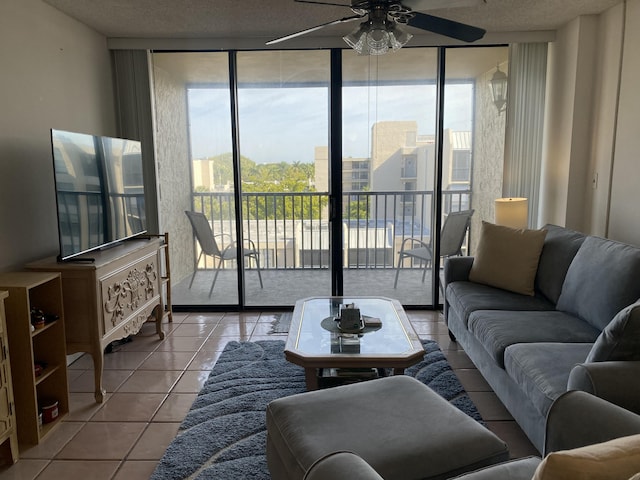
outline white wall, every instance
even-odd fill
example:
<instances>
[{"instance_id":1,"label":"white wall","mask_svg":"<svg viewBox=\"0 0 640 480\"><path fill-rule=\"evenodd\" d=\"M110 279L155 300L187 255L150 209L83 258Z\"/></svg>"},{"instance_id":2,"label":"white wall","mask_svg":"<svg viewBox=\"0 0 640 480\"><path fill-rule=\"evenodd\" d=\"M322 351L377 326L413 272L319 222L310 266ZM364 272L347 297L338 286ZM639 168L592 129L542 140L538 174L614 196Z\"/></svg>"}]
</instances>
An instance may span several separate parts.
<instances>
[{"instance_id":1,"label":"white wall","mask_svg":"<svg viewBox=\"0 0 640 480\"><path fill-rule=\"evenodd\" d=\"M640 43L640 0L630 0L627 4L623 57L621 74L619 112L618 112L613 169L612 188L608 237L640 246L640 209L638 203L640 180L640 95L637 90L640 83L640 54L638 50Z\"/></svg>"},{"instance_id":2,"label":"white wall","mask_svg":"<svg viewBox=\"0 0 640 480\"><path fill-rule=\"evenodd\" d=\"M549 45L547 84L547 108L545 118L545 128L539 216L538 225L553 223L584 231L584 211L589 173L592 124L595 84L595 74L599 67L596 62L598 55L597 42L598 16L584 16L574 20L559 30L555 41Z\"/></svg>"},{"instance_id":3,"label":"white wall","mask_svg":"<svg viewBox=\"0 0 640 480\"><path fill-rule=\"evenodd\" d=\"M186 160L190 157L188 132L185 127L188 123L186 104L186 79L174 77L171 73L155 65L153 70L155 103L157 181L160 186L161 209L160 216L161 230L170 232L170 250L172 269L171 274L174 285L193 272L194 246L192 229L184 212L192 209L191 180L191 173Z\"/></svg>"},{"instance_id":4,"label":"white wall","mask_svg":"<svg viewBox=\"0 0 640 480\"><path fill-rule=\"evenodd\" d=\"M559 31L555 41L550 45L546 125L539 224L554 223L592 234L640 245L640 210L636 206L636 195L640 181L640 136L637 131L640 120L640 97L637 93L637 86L640 82L640 57L636 49L640 42L640 0L629 0L610 9L597 17L588 16L575 19ZM597 184L592 183L597 173Z\"/></svg>"},{"instance_id":5,"label":"white wall","mask_svg":"<svg viewBox=\"0 0 640 480\"><path fill-rule=\"evenodd\" d=\"M621 60L622 36L621 25L625 6L621 4L600 16L596 43L598 47L596 65L594 76L594 102L592 135L590 141L590 161L588 172L584 210L584 226L586 231L599 236L606 236L612 161L615 132L620 64Z\"/></svg>"},{"instance_id":6,"label":"white wall","mask_svg":"<svg viewBox=\"0 0 640 480\"><path fill-rule=\"evenodd\" d=\"M595 90L595 73L599 67L596 63L598 48L596 41L598 28L597 16L584 16L579 19L576 40L579 47L576 51L575 64L575 79L571 115L573 120L570 141L569 178L567 187L566 226L576 230L585 230L584 219L585 196L588 186L588 170L590 154L591 138L593 134L593 105L598 96Z\"/></svg>"},{"instance_id":7,"label":"white wall","mask_svg":"<svg viewBox=\"0 0 640 480\"><path fill-rule=\"evenodd\" d=\"M0 271L19 269L27 262L41 257L58 254L58 244L53 172L49 129L54 128L106 135L115 135L116 130L110 54L106 46L106 38L39 0L1 0L0 6L0 106Z\"/></svg>"},{"instance_id":8,"label":"white wall","mask_svg":"<svg viewBox=\"0 0 640 480\"><path fill-rule=\"evenodd\" d=\"M473 201L474 214L471 220L470 253L475 253L480 236L479 234L482 221L495 222L495 199L502 197L503 172L505 143L506 111L499 114L494 105L490 85L490 81L495 71L493 66L491 69L476 78L475 100L474 137L473 141L474 157L472 177ZM499 64L500 70L508 74L509 63L505 60ZM504 59L508 58L508 48L503 48Z\"/></svg>"},{"instance_id":9,"label":"white wall","mask_svg":"<svg viewBox=\"0 0 640 480\"><path fill-rule=\"evenodd\" d=\"M574 96L573 92L576 79L576 57L574 53L578 47L577 42L579 22L574 21L557 32L556 41L549 44L546 102L545 131L543 142L543 153L540 188L539 225L550 223L565 226L566 218L569 174L570 142L572 136Z\"/></svg>"}]
</instances>

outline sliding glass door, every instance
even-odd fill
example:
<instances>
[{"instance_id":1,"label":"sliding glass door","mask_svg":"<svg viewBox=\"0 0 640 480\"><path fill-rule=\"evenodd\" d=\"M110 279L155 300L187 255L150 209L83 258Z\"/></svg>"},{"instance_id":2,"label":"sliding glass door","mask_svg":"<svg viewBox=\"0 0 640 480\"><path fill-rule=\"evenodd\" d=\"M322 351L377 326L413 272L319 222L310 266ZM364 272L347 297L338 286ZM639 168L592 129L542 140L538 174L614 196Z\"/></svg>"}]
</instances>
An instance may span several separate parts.
<instances>
[{"instance_id":1,"label":"sliding glass door","mask_svg":"<svg viewBox=\"0 0 640 480\"><path fill-rule=\"evenodd\" d=\"M349 295L372 295L396 298L406 305L431 305L431 279L429 258L401 257L399 251L423 248L431 243L434 206L434 182L437 163L435 144L436 132L436 80L438 68L438 48L408 48L384 56L360 56L351 50L343 52L343 159L342 168L344 237L343 241L344 263L344 294Z\"/></svg>"},{"instance_id":2,"label":"sliding glass door","mask_svg":"<svg viewBox=\"0 0 640 480\"><path fill-rule=\"evenodd\" d=\"M330 70L330 51L275 51L271 52L237 52L237 93L240 166L240 180L242 235L247 247L258 249L264 283L260 288L256 261L244 268L245 306L292 305L300 298L331 294L328 198L328 113Z\"/></svg>"},{"instance_id":3,"label":"sliding glass door","mask_svg":"<svg viewBox=\"0 0 640 480\"><path fill-rule=\"evenodd\" d=\"M184 52L180 53L153 53L154 100L156 131L155 139L158 176L162 181L159 186L160 224L171 236L171 260L173 305L200 308L211 305L239 305L238 263L233 257L235 252L237 205L235 197L234 153L232 103L230 92L229 57L228 52ZM196 227L191 224L187 212L195 212Z\"/></svg>"}]
</instances>

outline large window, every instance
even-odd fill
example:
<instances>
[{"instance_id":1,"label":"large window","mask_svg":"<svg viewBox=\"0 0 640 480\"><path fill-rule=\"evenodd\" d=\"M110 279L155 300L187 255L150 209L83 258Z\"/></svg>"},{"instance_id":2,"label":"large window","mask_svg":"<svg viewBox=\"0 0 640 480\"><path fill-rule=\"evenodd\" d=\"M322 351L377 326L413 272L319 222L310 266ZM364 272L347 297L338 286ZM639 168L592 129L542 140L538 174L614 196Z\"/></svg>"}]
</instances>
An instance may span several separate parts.
<instances>
[{"instance_id":1,"label":"large window","mask_svg":"<svg viewBox=\"0 0 640 480\"><path fill-rule=\"evenodd\" d=\"M406 306L432 305L437 287L437 259L424 262L407 257L400 263L398 254L407 240L416 239L435 252L440 227L449 212L475 208L474 220L492 219L492 206L501 172L504 121L491 102L488 81L498 62L505 71L507 48L405 48L392 54L375 57L359 56L350 50L220 52L210 53L156 53L153 57L159 170L171 172L170 183L161 183L161 221L175 230L172 245L185 251L172 252L175 305L291 306L301 297L330 294L338 273L344 295L376 295L397 298ZM228 245L236 241L259 252L259 264L252 258L239 262L229 256L220 265L215 288L207 295L219 264L212 258L195 263L199 249L183 211L193 209L206 213L213 230ZM330 106L341 106L341 125L330 124ZM341 60L341 76L332 82L331 64ZM440 99L445 109L442 119L436 114ZM331 186L342 185L342 196L331 191ZM331 153L342 150L342 159L331 158ZM330 270L336 263L343 266L338 272ZM256 269L261 268L263 287Z\"/></svg>"}]
</instances>

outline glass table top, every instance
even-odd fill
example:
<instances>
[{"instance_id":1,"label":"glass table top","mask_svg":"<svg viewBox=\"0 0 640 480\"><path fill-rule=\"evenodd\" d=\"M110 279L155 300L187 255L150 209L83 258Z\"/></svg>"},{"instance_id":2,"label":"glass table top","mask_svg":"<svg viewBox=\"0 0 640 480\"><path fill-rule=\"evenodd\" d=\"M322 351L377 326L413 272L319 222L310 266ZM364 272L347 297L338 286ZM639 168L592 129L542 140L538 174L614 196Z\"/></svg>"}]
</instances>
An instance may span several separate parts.
<instances>
[{"instance_id":1,"label":"glass table top","mask_svg":"<svg viewBox=\"0 0 640 480\"><path fill-rule=\"evenodd\" d=\"M319 297L301 300L296 303L287 345L301 353L309 355L358 354L369 356L392 356L412 353L416 348L423 349L399 301L378 297ZM355 308L359 308L363 318L372 317L382 320L380 326L365 326L362 332L358 333L341 332L335 319L340 315L340 309L347 304L354 304Z\"/></svg>"}]
</instances>

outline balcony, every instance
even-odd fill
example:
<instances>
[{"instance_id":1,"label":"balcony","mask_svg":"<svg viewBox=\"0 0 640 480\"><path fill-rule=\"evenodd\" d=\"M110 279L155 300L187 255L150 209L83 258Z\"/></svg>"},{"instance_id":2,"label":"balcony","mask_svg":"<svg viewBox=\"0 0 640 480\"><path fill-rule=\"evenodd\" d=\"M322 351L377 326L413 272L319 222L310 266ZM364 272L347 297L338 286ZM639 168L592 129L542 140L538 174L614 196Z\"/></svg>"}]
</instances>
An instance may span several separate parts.
<instances>
[{"instance_id":1,"label":"balcony","mask_svg":"<svg viewBox=\"0 0 640 480\"><path fill-rule=\"evenodd\" d=\"M292 193L247 193L242 196L243 234L245 240L252 240L260 254L264 288L260 288L254 264L245 264L245 296L247 305L263 306L293 305L297 299L315 295L329 295L331 283L328 208L327 196L319 193L296 192ZM343 274L345 295L372 295L396 298L406 305L429 305L433 301L430 276L422 283L422 266L407 259L401 271L397 289L393 288L397 262L397 253L403 240L408 237L415 237L427 242L431 239L433 191L411 191L414 207L410 215L398 215L404 206L405 191L386 192L350 192L343 197ZM173 303L177 305L229 304L238 295L236 262L230 261L223 263L211 298L209 292L216 265L213 258L203 256L190 289L191 274L173 285ZM231 192L193 193L194 206L209 218L215 234L235 239L236 231L234 196ZM445 205L458 206L470 204L470 190L445 191ZM199 256L199 244L178 246L192 251L194 260Z\"/></svg>"}]
</instances>

